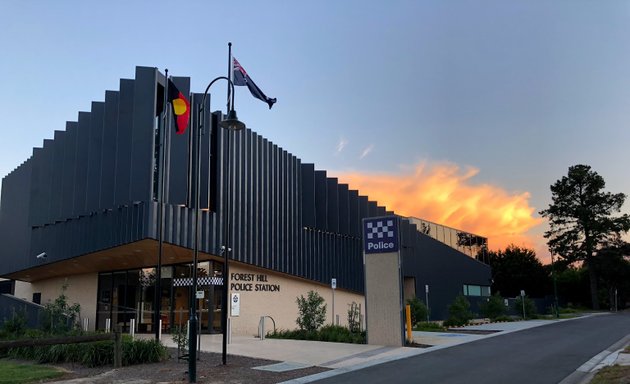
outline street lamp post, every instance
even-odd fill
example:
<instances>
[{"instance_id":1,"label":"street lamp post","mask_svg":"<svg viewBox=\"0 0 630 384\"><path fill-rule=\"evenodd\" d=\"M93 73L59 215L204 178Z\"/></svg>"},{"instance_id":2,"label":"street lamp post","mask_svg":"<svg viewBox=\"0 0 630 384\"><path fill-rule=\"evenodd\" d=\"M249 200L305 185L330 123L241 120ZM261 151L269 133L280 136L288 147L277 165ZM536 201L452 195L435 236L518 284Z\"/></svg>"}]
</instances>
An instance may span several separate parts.
<instances>
[{"instance_id":1,"label":"street lamp post","mask_svg":"<svg viewBox=\"0 0 630 384\"><path fill-rule=\"evenodd\" d=\"M231 103L228 103L228 113L225 119L219 122L219 126L230 131L237 131L245 128L245 124L238 120L234 107L234 86L232 82L228 77L220 76L210 82L205 91L198 112L198 127L195 132L196 137L195 144L196 156L194 170L195 174L194 183L194 215L195 229L194 234L192 288L192 292L190 304L189 339L189 382L194 383L196 381L197 341L197 301L196 297L197 285L197 271L200 236L200 193L201 133L203 129L203 125L205 108L205 103L210 87L218 80L223 79L227 81L232 94ZM227 289L227 276L228 252L224 252L224 270L223 281L224 285L223 294L222 316L223 334L223 365L226 361L226 349ZM230 212L228 208L226 218L229 219ZM225 237L229 242L229 236ZM226 229L229 230L229 224Z\"/></svg>"}]
</instances>

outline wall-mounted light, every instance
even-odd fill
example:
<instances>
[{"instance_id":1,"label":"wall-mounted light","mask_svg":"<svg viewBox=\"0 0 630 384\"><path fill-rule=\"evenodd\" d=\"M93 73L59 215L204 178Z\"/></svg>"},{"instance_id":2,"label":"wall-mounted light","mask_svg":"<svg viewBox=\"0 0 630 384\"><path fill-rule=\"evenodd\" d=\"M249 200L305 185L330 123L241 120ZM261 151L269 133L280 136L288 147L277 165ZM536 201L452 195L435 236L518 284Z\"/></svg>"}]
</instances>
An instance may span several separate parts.
<instances>
[{"instance_id":1,"label":"wall-mounted light","mask_svg":"<svg viewBox=\"0 0 630 384\"><path fill-rule=\"evenodd\" d=\"M38 259L43 259L47 258L47 256L46 252L43 252L39 254L35 257Z\"/></svg>"}]
</instances>

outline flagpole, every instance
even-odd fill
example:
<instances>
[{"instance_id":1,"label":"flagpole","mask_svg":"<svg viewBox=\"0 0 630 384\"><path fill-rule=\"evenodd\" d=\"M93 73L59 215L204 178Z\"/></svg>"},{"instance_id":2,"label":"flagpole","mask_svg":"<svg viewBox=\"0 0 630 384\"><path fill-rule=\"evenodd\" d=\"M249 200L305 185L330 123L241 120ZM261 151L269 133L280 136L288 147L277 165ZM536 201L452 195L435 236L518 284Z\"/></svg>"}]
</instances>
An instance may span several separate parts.
<instances>
[{"instance_id":1,"label":"flagpole","mask_svg":"<svg viewBox=\"0 0 630 384\"><path fill-rule=\"evenodd\" d=\"M166 157L165 150L166 118L168 114L167 110L168 100L168 69L165 69L165 77L164 94L162 114L159 124L158 130L160 137L159 147L160 145L159 158L160 165L159 169L157 198L158 206L158 221L157 225L158 251L157 266L155 276L155 302L154 317L155 339L159 341L160 337L161 301L161 273L163 250L163 235L164 230L163 225L165 174Z\"/></svg>"},{"instance_id":2,"label":"flagpole","mask_svg":"<svg viewBox=\"0 0 630 384\"><path fill-rule=\"evenodd\" d=\"M228 79L231 83L232 79L232 49L231 51L232 43L228 42ZM228 85L227 90L227 111L231 111L230 104L231 99L232 101L232 106L233 104L233 99L234 97L230 87Z\"/></svg>"}]
</instances>

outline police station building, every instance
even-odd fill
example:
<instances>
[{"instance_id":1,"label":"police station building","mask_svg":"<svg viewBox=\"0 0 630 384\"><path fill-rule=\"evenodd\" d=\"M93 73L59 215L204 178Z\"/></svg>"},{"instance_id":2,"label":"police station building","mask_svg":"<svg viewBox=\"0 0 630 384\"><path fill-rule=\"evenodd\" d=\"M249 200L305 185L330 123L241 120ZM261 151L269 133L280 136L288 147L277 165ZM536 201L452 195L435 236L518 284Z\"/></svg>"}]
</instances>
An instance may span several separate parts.
<instances>
[{"instance_id":1,"label":"police station building","mask_svg":"<svg viewBox=\"0 0 630 384\"><path fill-rule=\"evenodd\" d=\"M400 274L405 298L428 299L432 321L448 316L447 307L460 292L474 304L490 295L490 267L474 257L485 245L484 238L416 218L401 218L360 193L248 129L229 133L218 125L221 113L206 114L200 145L200 239L197 274L198 293L191 291L195 210L191 208L195 130L202 95L189 92L189 77L171 78L181 92L190 97L192 123L183 135L174 135L173 118L167 118L164 153L160 149L159 113L164 95L165 76L154 68L137 66L134 79L121 79L119 91L105 91L104 101L92 102L90 111L78 113L78 119L57 130L20 165L3 178L0 205L0 277L5 278L2 306L14 299L44 304L58 297L65 285L69 302L81 304L81 317L89 320L89 329L104 329L106 323L119 324L128 330L133 318L137 332L153 332L157 328L153 314L158 298L163 330L188 321L190 299L196 297L202 333L221 332L222 293L238 294L240 305L228 312L233 334L256 335L261 316L272 316L278 329L294 329L298 313L295 299L313 289L326 299L328 323L347 324L347 312L352 301L364 306L365 278L362 223L365 218L395 215L399 220ZM163 239L162 256L158 261L160 209L158 187L164 179ZM229 247L229 275L223 276L224 252ZM156 284L158 262L161 266L161 284ZM389 242L376 243L375 247L389 248ZM333 305L332 279L336 280ZM209 97L204 110L211 110ZM383 272L384 282L392 277ZM160 153L166 157L161 167Z\"/></svg>"}]
</instances>

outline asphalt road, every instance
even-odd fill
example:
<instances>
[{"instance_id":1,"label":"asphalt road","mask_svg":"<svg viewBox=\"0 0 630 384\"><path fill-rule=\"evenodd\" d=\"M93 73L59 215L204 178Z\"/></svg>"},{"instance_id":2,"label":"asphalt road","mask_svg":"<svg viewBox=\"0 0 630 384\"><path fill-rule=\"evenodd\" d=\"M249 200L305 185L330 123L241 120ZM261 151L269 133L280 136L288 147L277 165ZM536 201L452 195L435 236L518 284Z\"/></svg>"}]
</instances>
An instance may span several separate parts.
<instances>
[{"instance_id":1,"label":"asphalt road","mask_svg":"<svg viewBox=\"0 0 630 384\"><path fill-rule=\"evenodd\" d=\"M552 324L481 340L409 358L375 366L322 380L316 383L385 383L389 384L402 383L511 383L557 383L572 374L578 379L580 374L574 375L577 368L630 333L630 312L595 316Z\"/></svg>"}]
</instances>

